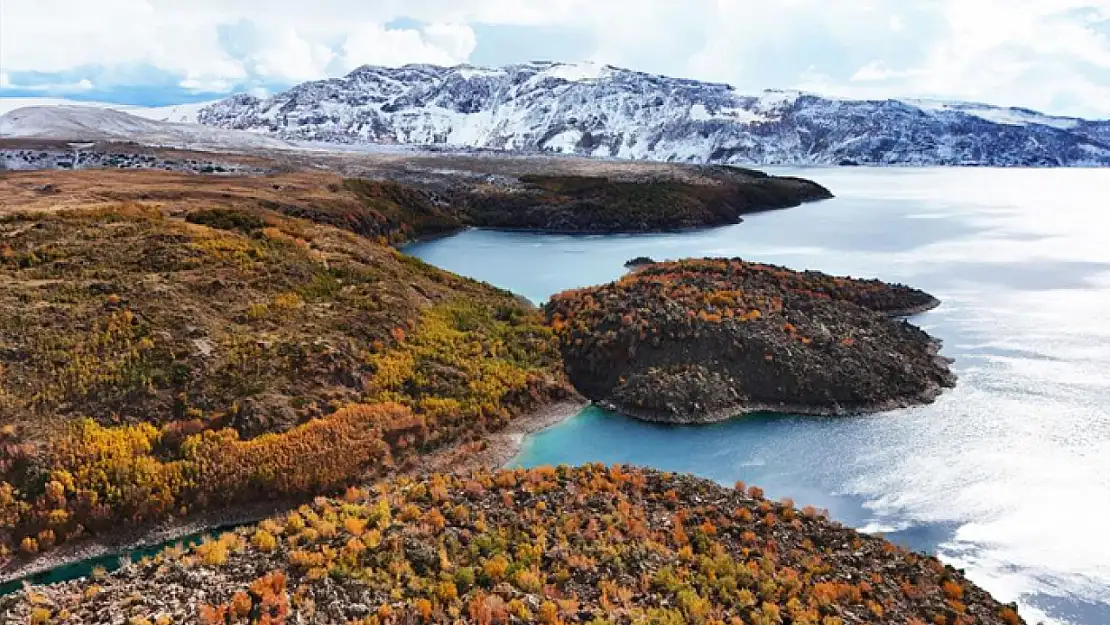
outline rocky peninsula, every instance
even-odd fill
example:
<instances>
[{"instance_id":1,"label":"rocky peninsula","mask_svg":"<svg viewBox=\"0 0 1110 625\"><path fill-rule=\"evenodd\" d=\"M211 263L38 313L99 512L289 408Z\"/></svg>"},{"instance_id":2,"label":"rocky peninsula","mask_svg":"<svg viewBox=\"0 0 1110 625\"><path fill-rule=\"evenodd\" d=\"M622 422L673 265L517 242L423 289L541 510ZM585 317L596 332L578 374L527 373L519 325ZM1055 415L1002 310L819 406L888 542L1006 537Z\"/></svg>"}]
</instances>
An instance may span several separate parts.
<instances>
[{"instance_id":1,"label":"rocky peninsula","mask_svg":"<svg viewBox=\"0 0 1110 625\"><path fill-rule=\"evenodd\" d=\"M323 498L249 528L224 533L190 549L173 549L111 575L19 592L0 599L0 612L17 622L99 625L122 623L278 624L287 623L539 623L543 624L732 623L814 625L854 624L1019 625L1023 622L1011 606L1000 604L950 566L833 523L813 508L796 509L791 501L771 502L755 487L724 488L706 480L628 467L591 465L579 468L542 468L390 480L370 489L351 488L339 499Z\"/></svg>"},{"instance_id":2,"label":"rocky peninsula","mask_svg":"<svg viewBox=\"0 0 1110 625\"><path fill-rule=\"evenodd\" d=\"M707 423L754 411L833 415L871 412L930 402L956 379L938 354L939 342L899 317L924 311L940 304L933 296L906 286L834 276L733 259L701 259L647 265L611 284L558 294L546 306L547 319L558 334L570 380L584 396L620 412L648 420L675 423Z\"/></svg>"},{"instance_id":3,"label":"rocky peninsula","mask_svg":"<svg viewBox=\"0 0 1110 625\"><path fill-rule=\"evenodd\" d=\"M700 180L680 180L664 178L630 179L575 175L526 175L518 177L520 185L512 189L474 188L458 198L457 203L465 207L468 221L475 226L564 233L612 233L669 231L740 223L742 215L759 211L797 206L802 203L831 198L832 194L819 184L800 178L773 176L741 167L699 167Z\"/></svg>"}]
</instances>

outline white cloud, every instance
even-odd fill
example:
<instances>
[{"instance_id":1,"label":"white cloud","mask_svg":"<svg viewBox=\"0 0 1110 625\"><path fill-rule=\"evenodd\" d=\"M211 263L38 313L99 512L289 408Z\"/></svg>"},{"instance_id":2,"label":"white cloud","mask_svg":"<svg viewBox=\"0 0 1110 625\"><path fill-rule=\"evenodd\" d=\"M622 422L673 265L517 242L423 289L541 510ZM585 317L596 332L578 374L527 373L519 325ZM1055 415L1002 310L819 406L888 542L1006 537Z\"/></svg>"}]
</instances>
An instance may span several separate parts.
<instances>
[{"instance_id":1,"label":"white cloud","mask_svg":"<svg viewBox=\"0 0 1110 625\"><path fill-rule=\"evenodd\" d=\"M6 72L65 72L87 65L109 66L149 66L186 77L181 84L189 89L216 89L254 79L289 82L325 77L329 67L351 68L363 64L401 64L409 62L463 63L475 47L475 35L467 24L438 21L423 29L386 29L382 24L402 14L374 3L352 3L321 0L313 3L278 1L270 2L193 0L185 4L163 0L5 0L0 3L0 54ZM244 35L234 51L226 49L220 37L220 28L231 28L233 34ZM239 32L233 28L245 23L252 27Z\"/></svg>"},{"instance_id":2,"label":"white cloud","mask_svg":"<svg viewBox=\"0 0 1110 625\"><path fill-rule=\"evenodd\" d=\"M148 65L201 80L218 78L232 80L246 78L242 64L228 57L220 48L215 24L197 20L177 19L156 8L155 3L142 0L99 0L92 2L53 0L6 0L0 4L0 56L9 74L21 71L62 72L93 64L107 66Z\"/></svg>"},{"instance_id":3,"label":"white cloud","mask_svg":"<svg viewBox=\"0 0 1110 625\"><path fill-rule=\"evenodd\" d=\"M202 78L185 78L178 83L178 86L187 91L195 93L222 92L227 92L234 88L234 83L228 80L217 78L206 77Z\"/></svg>"},{"instance_id":4,"label":"white cloud","mask_svg":"<svg viewBox=\"0 0 1110 625\"><path fill-rule=\"evenodd\" d=\"M883 61L874 60L859 68L849 79L850 82L868 82L885 81L910 77L923 74L923 70L894 70L888 67Z\"/></svg>"},{"instance_id":5,"label":"white cloud","mask_svg":"<svg viewBox=\"0 0 1110 625\"><path fill-rule=\"evenodd\" d=\"M1110 41L1091 15L1110 11L1110 0L1091 2L1071 0L1028 0L1022 3L1003 0L978 0L971 2L951 0L938 6L947 26L944 36L928 43L926 56L920 64L895 70L880 64L863 68L857 74L859 80L887 81L887 89L908 95L949 98L1024 106L1063 113L1110 116Z\"/></svg>"},{"instance_id":6,"label":"white cloud","mask_svg":"<svg viewBox=\"0 0 1110 625\"><path fill-rule=\"evenodd\" d=\"M270 32L262 39L258 48L254 50L249 60L258 76L265 79L287 79L302 81L320 78L326 73L326 69L336 55L331 49L317 42L311 41L291 26L286 26Z\"/></svg>"},{"instance_id":7,"label":"white cloud","mask_svg":"<svg viewBox=\"0 0 1110 625\"><path fill-rule=\"evenodd\" d=\"M449 24L433 24L424 30L406 29L389 30L375 23L366 23L348 35L344 45L341 64L347 70L366 64L387 65L391 66L409 63L425 63L443 65L455 65L465 62L476 45L475 35L469 27Z\"/></svg>"},{"instance_id":8,"label":"white cloud","mask_svg":"<svg viewBox=\"0 0 1110 625\"><path fill-rule=\"evenodd\" d=\"M426 43L442 50L450 55L456 63L467 59L473 52L477 44L476 36L472 28L464 24L437 22L429 25L423 29L423 38Z\"/></svg>"},{"instance_id":9,"label":"white cloud","mask_svg":"<svg viewBox=\"0 0 1110 625\"><path fill-rule=\"evenodd\" d=\"M1105 97L1110 81L1110 0L688 0L404 0L353 2L346 0L110 0L3 0L0 4L0 56L10 84L21 72L72 72L87 65L111 68L152 67L179 76L183 88L223 90L233 85L289 83L339 74L364 63L394 65L415 62L453 64L468 61L481 44L479 30L497 25L558 27L583 34L592 45L567 47L565 60L592 60L644 70L733 83L746 92L764 88L818 86L845 97L939 97L1022 105L1063 113L1110 115L1110 98ZM406 26L388 26L400 17Z\"/></svg>"}]
</instances>

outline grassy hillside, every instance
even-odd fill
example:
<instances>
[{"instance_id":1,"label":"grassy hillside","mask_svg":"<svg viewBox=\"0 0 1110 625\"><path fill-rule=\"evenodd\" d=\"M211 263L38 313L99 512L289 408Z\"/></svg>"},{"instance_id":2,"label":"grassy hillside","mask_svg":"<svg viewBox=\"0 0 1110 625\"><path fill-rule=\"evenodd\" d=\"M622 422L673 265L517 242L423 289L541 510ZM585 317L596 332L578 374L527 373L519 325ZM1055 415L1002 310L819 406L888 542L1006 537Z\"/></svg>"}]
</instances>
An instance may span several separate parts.
<instances>
[{"instance_id":1,"label":"grassy hillside","mask_svg":"<svg viewBox=\"0 0 1110 625\"><path fill-rule=\"evenodd\" d=\"M280 179L197 183L188 177L126 178L143 183L127 192L81 185L81 175L58 177L58 194L26 194L24 204L0 212L0 563L20 553L30 557L58 543L116 528L122 522L140 524L207 509L265 499L295 500L388 472L422 452L499 427L514 416L568 393L553 336L537 312L506 292L440 271L365 236L281 214L262 205L273 187L294 184ZM361 206L325 186L310 191L337 206ZM311 188L303 180L283 201L293 207ZM106 193L144 196L146 200L105 198ZM261 200L242 186L256 184Z\"/></svg>"}]
</instances>

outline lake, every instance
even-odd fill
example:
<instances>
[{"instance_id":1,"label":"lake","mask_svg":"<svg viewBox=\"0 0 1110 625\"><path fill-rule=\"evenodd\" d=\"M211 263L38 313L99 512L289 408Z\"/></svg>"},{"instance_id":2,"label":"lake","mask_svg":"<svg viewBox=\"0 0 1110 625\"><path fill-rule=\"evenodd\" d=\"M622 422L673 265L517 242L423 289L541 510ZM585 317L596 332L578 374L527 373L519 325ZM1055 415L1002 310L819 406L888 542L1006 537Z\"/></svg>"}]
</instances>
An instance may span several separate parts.
<instances>
[{"instance_id":1,"label":"lake","mask_svg":"<svg viewBox=\"0 0 1110 625\"><path fill-rule=\"evenodd\" d=\"M763 487L769 495L829 509L836 520L941 557L1004 601L1017 601L1027 622L1110 625L1110 218L1106 217L1110 170L880 169L842 168L774 171L813 178L838 194L834 200L750 216L740 225L685 233L624 236L559 236L471 230L451 237L412 245L405 251L440 267L513 290L539 303L562 290L605 282L624 274L623 262L641 254L660 260L697 256L727 256L910 284L938 296L944 305L912 320L945 342L941 353L953 359L960 382L933 405L862 417L833 419L756 415L712 426L670 427L649 424L591 408L564 423L529 438L513 465L629 463L697 474L730 485L738 479Z\"/></svg>"}]
</instances>

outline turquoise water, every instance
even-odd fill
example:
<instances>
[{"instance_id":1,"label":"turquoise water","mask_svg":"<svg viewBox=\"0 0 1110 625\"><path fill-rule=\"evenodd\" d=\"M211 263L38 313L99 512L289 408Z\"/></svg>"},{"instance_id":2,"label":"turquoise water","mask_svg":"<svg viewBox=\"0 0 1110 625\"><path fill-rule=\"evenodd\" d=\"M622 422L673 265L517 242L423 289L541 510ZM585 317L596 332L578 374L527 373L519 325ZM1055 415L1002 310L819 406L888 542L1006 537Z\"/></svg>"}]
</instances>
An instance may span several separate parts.
<instances>
[{"instance_id":1,"label":"turquoise water","mask_svg":"<svg viewBox=\"0 0 1110 625\"><path fill-rule=\"evenodd\" d=\"M604 282L624 273L623 261L642 254L662 260L693 256L733 256L831 272L905 282L932 292L945 303L914 321L946 342L942 353L954 359L960 383L933 405L858 418L826 419L762 415L705 427L663 427L592 409L529 439L513 464L525 466L598 461L630 463L698 474L728 484L741 480L764 487L768 494L826 508L841 522L941 556L1004 601L1018 601L1028 622L1110 625L1110 371L1110 224L1103 203L1110 194L1110 170L872 169L789 171L818 180L839 195L831 201L752 216L737 226L677 234L626 236L565 236L475 231L408 247L407 251L433 264L522 293L538 303L561 290Z\"/></svg>"},{"instance_id":2,"label":"turquoise water","mask_svg":"<svg viewBox=\"0 0 1110 625\"><path fill-rule=\"evenodd\" d=\"M53 584L91 576L95 569L102 568L107 572L116 571L126 562L137 562L146 557L153 557L165 549L177 545L190 547L200 544L206 536L219 534L220 528L179 538L159 544L138 549L115 552L94 558L59 567L0 585L0 596L14 592L22 588L24 583L36 585Z\"/></svg>"}]
</instances>

